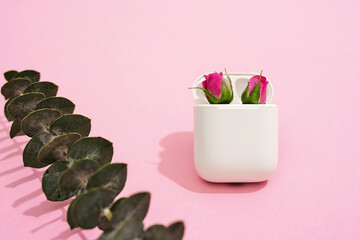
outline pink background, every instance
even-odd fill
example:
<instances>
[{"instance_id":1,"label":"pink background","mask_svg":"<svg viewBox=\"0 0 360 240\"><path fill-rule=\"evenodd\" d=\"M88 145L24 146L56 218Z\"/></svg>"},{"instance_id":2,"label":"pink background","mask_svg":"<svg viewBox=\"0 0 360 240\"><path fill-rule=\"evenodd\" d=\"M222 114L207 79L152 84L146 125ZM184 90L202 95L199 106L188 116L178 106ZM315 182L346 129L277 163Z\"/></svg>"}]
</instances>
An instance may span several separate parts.
<instances>
[{"instance_id":1,"label":"pink background","mask_svg":"<svg viewBox=\"0 0 360 240\"><path fill-rule=\"evenodd\" d=\"M128 162L128 180L122 196L145 190L152 191L151 207L145 221L146 226L156 223L169 224L176 220L184 220L186 227L185 240L252 239L360 239L360 143L360 117L359 110L360 64L359 0L285 1L132 1L128 0L96 1L19 1L9 0L0 2L0 73L13 69L36 69L41 72L43 81L52 81L59 85L59 96L69 97L76 105L76 112L92 118L92 136L101 136L113 141L115 149L114 162ZM206 183L197 176L193 167L193 100L189 88L200 74L211 71L222 71L225 66L231 72L258 72L262 69L276 89L273 101L280 107L279 158L278 170L266 183L234 185ZM40 183L42 172L23 167L21 152L29 138L21 137L10 141L8 134L10 125L1 113L0 122L0 230L2 239L94 239L100 235L100 230L70 231L66 222L66 211L70 201L55 203L45 200ZM6 102L1 97L0 107Z\"/></svg>"}]
</instances>

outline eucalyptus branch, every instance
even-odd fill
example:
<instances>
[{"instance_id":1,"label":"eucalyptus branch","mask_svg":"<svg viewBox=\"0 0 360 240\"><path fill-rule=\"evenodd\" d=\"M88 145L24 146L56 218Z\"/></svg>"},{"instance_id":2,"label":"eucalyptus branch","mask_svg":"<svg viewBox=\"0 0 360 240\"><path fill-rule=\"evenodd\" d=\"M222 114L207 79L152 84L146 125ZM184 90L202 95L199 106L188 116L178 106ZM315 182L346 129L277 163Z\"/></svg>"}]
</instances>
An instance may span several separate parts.
<instances>
[{"instance_id":1,"label":"eucalyptus branch","mask_svg":"<svg viewBox=\"0 0 360 240\"><path fill-rule=\"evenodd\" d=\"M12 121L10 132L10 138L25 135L31 137L23 152L23 162L25 167L39 168L48 167L42 178L42 189L48 201L62 201L74 197L68 209L67 220L71 229L77 228L90 229L97 227L105 232L98 238L103 240L128 239L153 240L181 240L184 232L184 222L176 222L167 227L160 225L154 225L145 230L142 222L146 215L150 204L150 193L142 192L115 200L124 187L127 176L127 163L111 163L113 155L113 143L101 137L89 137L91 126L91 120L83 115L73 113L76 105L68 99L63 97L57 97L58 86L50 82L40 81L40 73L33 70L27 70L19 72L12 70L3 74L7 82L1 87L1 92L7 101L4 108L4 113L8 121Z\"/></svg>"}]
</instances>

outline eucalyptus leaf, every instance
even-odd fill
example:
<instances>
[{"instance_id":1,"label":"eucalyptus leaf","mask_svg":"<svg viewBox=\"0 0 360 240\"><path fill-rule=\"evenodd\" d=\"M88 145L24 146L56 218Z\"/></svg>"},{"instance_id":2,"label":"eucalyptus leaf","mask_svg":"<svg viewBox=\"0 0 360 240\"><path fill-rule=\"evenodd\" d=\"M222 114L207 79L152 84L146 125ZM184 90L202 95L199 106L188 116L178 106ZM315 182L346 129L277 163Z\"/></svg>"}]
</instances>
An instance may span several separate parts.
<instances>
[{"instance_id":1,"label":"eucalyptus leaf","mask_svg":"<svg viewBox=\"0 0 360 240\"><path fill-rule=\"evenodd\" d=\"M154 225L147 229L144 233L142 237L142 240L181 240L183 236L184 232L184 226L183 222L175 222L168 227L166 228L165 226L161 225Z\"/></svg>"},{"instance_id":2,"label":"eucalyptus leaf","mask_svg":"<svg viewBox=\"0 0 360 240\"><path fill-rule=\"evenodd\" d=\"M125 202L128 198L129 197L124 197L119 199L113 203L110 209L111 212L113 212Z\"/></svg>"},{"instance_id":3,"label":"eucalyptus leaf","mask_svg":"<svg viewBox=\"0 0 360 240\"><path fill-rule=\"evenodd\" d=\"M100 240L140 240L142 239L143 231L143 226L142 222L138 221L125 221L116 229L110 232L106 232L101 235L99 239ZM169 239L168 239L166 240L171 240Z\"/></svg>"},{"instance_id":4,"label":"eucalyptus leaf","mask_svg":"<svg viewBox=\"0 0 360 240\"><path fill-rule=\"evenodd\" d=\"M62 135L61 135L54 138L47 144L43 147L41 149L38 156L39 160L44 163L49 164L59 160L66 160L66 158L69 146L77 140L81 138L80 134L76 133L70 133Z\"/></svg>"},{"instance_id":5,"label":"eucalyptus leaf","mask_svg":"<svg viewBox=\"0 0 360 240\"><path fill-rule=\"evenodd\" d=\"M68 209L67 214L67 221L70 227L70 229L74 229L75 228L80 226L75 222L75 220L73 216L73 211L75 203L77 199L77 198L73 200L72 201Z\"/></svg>"},{"instance_id":6,"label":"eucalyptus leaf","mask_svg":"<svg viewBox=\"0 0 360 240\"><path fill-rule=\"evenodd\" d=\"M26 78L32 81L33 82L38 82L40 79L40 73L34 70L25 70L23 71L22 71L15 75L15 78Z\"/></svg>"},{"instance_id":7,"label":"eucalyptus leaf","mask_svg":"<svg viewBox=\"0 0 360 240\"><path fill-rule=\"evenodd\" d=\"M61 115L67 114L71 114L74 112L75 106L73 102L72 102L68 99L61 97L49 97L39 102L35 108L36 110L39 109L48 108L55 109L61 112L63 114Z\"/></svg>"},{"instance_id":8,"label":"eucalyptus leaf","mask_svg":"<svg viewBox=\"0 0 360 240\"><path fill-rule=\"evenodd\" d=\"M5 99L7 99L21 95L24 91L31 83L31 81L27 79L23 78L17 78L19 79L14 79L10 81L3 85L1 89L1 93L4 95Z\"/></svg>"},{"instance_id":9,"label":"eucalyptus leaf","mask_svg":"<svg viewBox=\"0 0 360 240\"><path fill-rule=\"evenodd\" d=\"M24 166L28 167L37 168L41 168L47 166L48 164L40 162L38 158L38 154L41 148L51 141L52 137L49 133L40 133L31 138L29 142L27 144L24 150L23 155L23 160Z\"/></svg>"},{"instance_id":10,"label":"eucalyptus leaf","mask_svg":"<svg viewBox=\"0 0 360 240\"><path fill-rule=\"evenodd\" d=\"M99 168L98 162L94 160L90 159L80 159L71 163L68 169L64 171L61 175L59 179L59 185L63 190L68 191L78 191L86 188L88 182L88 178Z\"/></svg>"},{"instance_id":11,"label":"eucalyptus leaf","mask_svg":"<svg viewBox=\"0 0 360 240\"><path fill-rule=\"evenodd\" d=\"M73 226L78 226L84 229L91 229L99 225L101 212L111 204L116 195L112 190L101 188L95 188L90 190L79 195L74 202L69 210L71 211L68 216L70 217Z\"/></svg>"},{"instance_id":12,"label":"eucalyptus leaf","mask_svg":"<svg viewBox=\"0 0 360 240\"><path fill-rule=\"evenodd\" d=\"M24 133L30 137L42 132L49 132L50 128L50 124L54 122L55 120L61 116L61 114L59 111L52 109L40 109L34 111L30 113L25 117L24 118L21 123L21 127Z\"/></svg>"},{"instance_id":13,"label":"eucalyptus leaf","mask_svg":"<svg viewBox=\"0 0 360 240\"><path fill-rule=\"evenodd\" d=\"M81 159L85 158L88 159L92 159L97 160L100 166L102 166L107 163L111 162L113 154L113 144L109 141L101 137L83 137L77 141L69 147L68 155L68 159L71 163L77 159Z\"/></svg>"},{"instance_id":14,"label":"eucalyptus leaf","mask_svg":"<svg viewBox=\"0 0 360 240\"><path fill-rule=\"evenodd\" d=\"M8 121L13 121L16 119L9 113L7 108L9 104L14 98L10 98L10 100L9 98L5 104L4 109L5 118L6 117Z\"/></svg>"},{"instance_id":15,"label":"eucalyptus leaf","mask_svg":"<svg viewBox=\"0 0 360 240\"><path fill-rule=\"evenodd\" d=\"M113 229L116 229L118 225L122 222L126 220L135 220L142 221L145 217L148 211L149 206L150 202L150 193L146 192L143 192L133 195L126 200L119 206L115 210L112 215L111 225Z\"/></svg>"},{"instance_id":16,"label":"eucalyptus leaf","mask_svg":"<svg viewBox=\"0 0 360 240\"><path fill-rule=\"evenodd\" d=\"M107 210L103 210L103 211L100 216L98 227L100 230L105 231L110 231L112 230L111 226L111 222L108 217L103 213Z\"/></svg>"},{"instance_id":17,"label":"eucalyptus leaf","mask_svg":"<svg viewBox=\"0 0 360 240\"><path fill-rule=\"evenodd\" d=\"M117 195L121 192L125 185L127 174L127 166L126 164L116 163L112 163L114 164L109 164L105 165L98 170L90 177L88 182L87 189L89 189L102 186L103 187L108 188L114 191Z\"/></svg>"},{"instance_id":18,"label":"eucalyptus leaf","mask_svg":"<svg viewBox=\"0 0 360 240\"><path fill-rule=\"evenodd\" d=\"M161 240L163 237L167 229L166 227L162 225L157 224L148 228L144 233L142 237L142 240Z\"/></svg>"},{"instance_id":19,"label":"eucalyptus leaf","mask_svg":"<svg viewBox=\"0 0 360 240\"><path fill-rule=\"evenodd\" d=\"M45 96L41 93L27 93L16 97L9 103L7 107L7 111L15 118L21 115L21 114L28 113L32 112L35 108L35 107L41 100L45 99Z\"/></svg>"},{"instance_id":20,"label":"eucalyptus leaf","mask_svg":"<svg viewBox=\"0 0 360 240\"><path fill-rule=\"evenodd\" d=\"M43 93L45 96L46 97L56 96L58 90L58 86L51 82L47 82L43 81L45 82L35 82L28 86L24 91L24 93L28 93L35 92Z\"/></svg>"},{"instance_id":21,"label":"eucalyptus leaf","mask_svg":"<svg viewBox=\"0 0 360 240\"><path fill-rule=\"evenodd\" d=\"M111 223L112 213L125 202L128 198L124 197L123 197L114 202L111 206L109 210L111 214L111 218L106 217L108 216L103 215L101 216L99 226L98 224L99 229L103 230L104 231L108 231L113 230Z\"/></svg>"},{"instance_id":22,"label":"eucalyptus leaf","mask_svg":"<svg viewBox=\"0 0 360 240\"><path fill-rule=\"evenodd\" d=\"M10 70L4 73L5 80L6 79L8 81L9 81L13 78L18 74L18 71L14 70Z\"/></svg>"},{"instance_id":23,"label":"eucalyptus leaf","mask_svg":"<svg viewBox=\"0 0 360 240\"><path fill-rule=\"evenodd\" d=\"M78 133L82 136L85 137L89 135L91 127L91 120L88 118L84 116L76 114L68 114L60 117L53 122L50 127L50 132L55 135L61 135L65 133L74 132Z\"/></svg>"},{"instance_id":24,"label":"eucalyptus leaf","mask_svg":"<svg viewBox=\"0 0 360 240\"><path fill-rule=\"evenodd\" d=\"M184 232L184 223L180 221L172 224L168 227L166 231L163 239L166 240L170 239L173 240L180 240L183 238Z\"/></svg>"},{"instance_id":25,"label":"eucalyptus leaf","mask_svg":"<svg viewBox=\"0 0 360 240\"><path fill-rule=\"evenodd\" d=\"M24 114L22 114L13 121L10 131L10 138L15 138L13 137L18 136L25 135L25 134L22 129L21 125L22 121L27 115L26 113Z\"/></svg>"},{"instance_id":26,"label":"eucalyptus leaf","mask_svg":"<svg viewBox=\"0 0 360 240\"><path fill-rule=\"evenodd\" d=\"M62 201L70 198L76 194L77 193L64 191L58 185L60 175L68 168L68 162L66 161L57 161L48 168L45 172L42 179L42 189L46 196L48 200L53 201Z\"/></svg>"}]
</instances>

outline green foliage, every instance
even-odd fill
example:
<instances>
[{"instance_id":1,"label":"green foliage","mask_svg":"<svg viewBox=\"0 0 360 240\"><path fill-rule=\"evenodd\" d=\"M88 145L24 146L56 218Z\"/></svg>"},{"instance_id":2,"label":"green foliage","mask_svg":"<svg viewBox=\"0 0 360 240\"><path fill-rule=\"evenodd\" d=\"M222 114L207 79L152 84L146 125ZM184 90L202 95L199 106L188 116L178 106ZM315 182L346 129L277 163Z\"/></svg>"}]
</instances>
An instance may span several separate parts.
<instances>
[{"instance_id":1,"label":"green foliage","mask_svg":"<svg viewBox=\"0 0 360 240\"><path fill-rule=\"evenodd\" d=\"M34 82L25 89L24 92L25 93L37 92L42 93L47 97L56 96L58 90L58 86L50 82Z\"/></svg>"},{"instance_id":2,"label":"green foliage","mask_svg":"<svg viewBox=\"0 0 360 240\"><path fill-rule=\"evenodd\" d=\"M81 135L77 133L67 133L62 135L54 137L51 141L41 148L38 154L38 158L41 162L49 164L53 163L59 160L66 160L67 154L67 153L69 146L77 140L81 138Z\"/></svg>"},{"instance_id":3,"label":"green foliage","mask_svg":"<svg viewBox=\"0 0 360 240\"><path fill-rule=\"evenodd\" d=\"M99 164L101 166L110 162L112 158L113 154L113 144L109 141L101 137L83 137L77 141L69 147L68 156L68 160L71 162L77 159L92 159L96 160Z\"/></svg>"},{"instance_id":4,"label":"green foliage","mask_svg":"<svg viewBox=\"0 0 360 240\"><path fill-rule=\"evenodd\" d=\"M36 71L32 70L26 70L19 72L14 76L12 77L14 78L9 79L9 81L15 78L26 78L32 81L33 82L38 82L40 79L40 73Z\"/></svg>"},{"instance_id":5,"label":"green foliage","mask_svg":"<svg viewBox=\"0 0 360 240\"><path fill-rule=\"evenodd\" d=\"M10 81L3 85L1 89L1 93L4 95L5 99L7 99L15 97L21 95L25 90L31 83L31 81L27 79L22 78L18 78Z\"/></svg>"},{"instance_id":6,"label":"green foliage","mask_svg":"<svg viewBox=\"0 0 360 240\"><path fill-rule=\"evenodd\" d=\"M97 227L104 231L99 239L107 240L111 239L116 240L136 239L145 240L181 240L183 235L184 227L183 222L177 222L167 227L160 225L155 225L144 231L142 222L148 211L150 200L150 193L146 192L138 193L128 197L123 197L114 202L115 197L124 189L127 176L127 165L123 163L111 163L113 155L113 143L101 137L88 137L91 129L91 119L78 114L73 114L75 107L74 103L63 97L56 97L58 86L50 82L40 82L40 73L33 70L18 71L10 70L3 75L7 81L1 88L1 92L7 101L4 107L4 113L8 121L13 121L10 131L11 138L25 134L31 138L23 151L23 162L25 167L42 168L50 165L44 173L42 180L42 189L47 199L51 201L63 201L72 197L76 196L69 206L67 216L68 223L71 229L78 227L85 229Z\"/></svg>"},{"instance_id":7,"label":"green foliage","mask_svg":"<svg viewBox=\"0 0 360 240\"><path fill-rule=\"evenodd\" d=\"M39 133L44 132L49 132L50 128L50 126L55 120L61 116L61 114L59 111L52 109L38 109L40 110L35 110L24 117L21 122L21 128L22 130L27 136L32 137Z\"/></svg>"},{"instance_id":8,"label":"green foliage","mask_svg":"<svg viewBox=\"0 0 360 240\"><path fill-rule=\"evenodd\" d=\"M59 184L60 188L64 190L64 191L77 192L81 191L82 189L86 189L87 185L88 179L99 167L98 162L94 160L90 159L80 159L70 163L68 169L62 172L62 173L59 179Z\"/></svg>"},{"instance_id":9,"label":"green foliage","mask_svg":"<svg viewBox=\"0 0 360 240\"><path fill-rule=\"evenodd\" d=\"M95 188L83 193L79 195L71 204L72 205L69 209L69 213L68 216L73 220L71 220L75 225L85 229L90 229L95 227L99 225L100 220L100 216L103 211L111 204L116 196L115 192L109 189L103 188Z\"/></svg>"},{"instance_id":10,"label":"green foliage","mask_svg":"<svg viewBox=\"0 0 360 240\"><path fill-rule=\"evenodd\" d=\"M4 76L7 81L9 81L15 77L18 73L18 71L12 70L6 72L5 71Z\"/></svg>"},{"instance_id":11,"label":"green foliage","mask_svg":"<svg viewBox=\"0 0 360 240\"><path fill-rule=\"evenodd\" d=\"M60 135L65 133L74 132L78 133L83 137L88 136L90 132L91 128L91 120L88 118L84 116L75 114L67 114L61 117L60 117L53 122L50 127L50 132L55 135Z\"/></svg>"},{"instance_id":12,"label":"green foliage","mask_svg":"<svg viewBox=\"0 0 360 240\"><path fill-rule=\"evenodd\" d=\"M16 118L22 114L27 113L34 111L36 106L41 100L45 99L45 95L41 93L25 93L27 94L20 95L16 97L9 103L7 107L7 111L11 114L12 117Z\"/></svg>"},{"instance_id":13,"label":"green foliage","mask_svg":"<svg viewBox=\"0 0 360 240\"><path fill-rule=\"evenodd\" d=\"M8 99L4 107L4 114L8 121L13 121L16 119L9 113L7 108L9 104L15 97Z\"/></svg>"},{"instance_id":14,"label":"green foliage","mask_svg":"<svg viewBox=\"0 0 360 240\"><path fill-rule=\"evenodd\" d=\"M124 200L123 199L121 203L113 212L113 216L111 222L111 226L114 230L121 222L128 220L135 220L142 221L145 217L147 213L149 207L150 201L150 194L146 192L142 193L139 193L132 196Z\"/></svg>"},{"instance_id":15,"label":"green foliage","mask_svg":"<svg viewBox=\"0 0 360 240\"><path fill-rule=\"evenodd\" d=\"M130 221L126 221L119 225L118 228L112 231L103 233L100 237L99 240L128 240L143 239L142 237L144 232L143 231L143 225L141 221L132 220Z\"/></svg>"},{"instance_id":16,"label":"green foliage","mask_svg":"<svg viewBox=\"0 0 360 240\"><path fill-rule=\"evenodd\" d=\"M142 222L137 220L126 220L117 226L115 230L109 231L105 231L98 240L126 240L124 239L131 240L137 239L144 240L182 240L184 233L184 226L183 222L176 222L167 227L160 225L154 225L150 227L145 231L144 231Z\"/></svg>"},{"instance_id":17,"label":"green foliage","mask_svg":"<svg viewBox=\"0 0 360 240\"><path fill-rule=\"evenodd\" d=\"M167 239L176 240L181 240L183 236L184 232L184 224L181 222L176 222L167 227L166 227L162 225L154 225L148 228L144 233L142 237L142 240L169 240Z\"/></svg>"},{"instance_id":18,"label":"green foliage","mask_svg":"<svg viewBox=\"0 0 360 240\"><path fill-rule=\"evenodd\" d=\"M48 200L53 201L62 201L67 199L77 194L76 193L76 192L65 191L60 188L59 183L59 179L61 175L64 171L68 169L68 162L63 160L59 161L57 161L48 168L45 172L42 179L42 189Z\"/></svg>"},{"instance_id":19,"label":"green foliage","mask_svg":"<svg viewBox=\"0 0 360 240\"><path fill-rule=\"evenodd\" d=\"M119 194L122 190L124 188L127 176L127 165L125 164L118 163L114 163L112 164L108 164L104 166L93 174L89 180L87 187L89 189L97 187L104 187L108 188L112 190L117 194Z\"/></svg>"},{"instance_id":20,"label":"green foliage","mask_svg":"<svg viewBox=\"0 0 360 240\"><path fill-rule=\"evenodd\" d=\"M66 114L71 114L74 112L75 106L71 101L65 98L61 97L48 97L37 104L35 108L36 110L44 108L48 108L53 109L60 111L63 115Z\"/></svg>"},{"instance_id":21,"label":"green foliage","mask_svg":"<svg viewBox=\"0 0 360 240\"><path fill-rule=\"evenodd\" d=\"M27 144L24 150L23 155L23 160L24 166L35 168L41 168L47 166L48 164L40 162L38 158L38 154L40 150L41 149L48 143L49 143L52 138L52 136L48 133L44 132L38 134L31 138L31 139Z\"/></svg>"},{"instance_id":22,"label":"green foliage","mask_svg":"<svg viewBox=\"0 0 360 240\"><path fill-rule=\"evenodd\" d=\"M25 134L22 129L22 125L21 125L23 118L27 116L27 113L25 113L18 116L13 122L10 131L10 138L17 136L25 135Z\"/></svg>"}]
</instances>

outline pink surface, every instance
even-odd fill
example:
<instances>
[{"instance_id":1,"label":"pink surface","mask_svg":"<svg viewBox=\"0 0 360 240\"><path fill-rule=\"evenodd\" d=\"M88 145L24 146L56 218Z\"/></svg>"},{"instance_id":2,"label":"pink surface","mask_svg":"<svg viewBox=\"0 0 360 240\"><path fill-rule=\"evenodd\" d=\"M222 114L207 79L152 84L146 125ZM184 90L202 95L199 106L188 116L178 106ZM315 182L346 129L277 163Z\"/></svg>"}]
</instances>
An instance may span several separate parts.
<instances>
[{"instance_id":1,"label":"pink surface","mask_svg":"<svg viewBox=\"0 0 360 240\"><path fill-rule=\"evenodd\" d=\"M168 224L181 218L186 224L185 240L253 239L360 239L360 163L360 116L359 111L360 63L359 1L205 1L17 1L7 0L0 3L0 73L12 69L22 70L32 68L40 71L44 80L52 81L59 85L59 95L69 98L76 103L76 112L92 118L92 136L102 136L114 142L114 161L128 163L129 171L127 184L121 196L145 190L152 191L151 207L145 222L146 226L156 223ZM192 108L194 104L189 88L198 76L211 71L222 71L225 66L229 72L258 72L262 69L275 88L273 103L278 104L280 109L279 156L278 170L266 183L231 185L206 183L197 176L193 167L193 143ZM70 231L66 222L66 212L69 201L57 203L47 201L41 191L40 179L43 172L23 167L21 154L27 140L25 136L12 140L8 138L9 124L1 113L0 122L0 239L94 239L100 234L100 230L82 231ZM0 107L6 102L1 98Z\"/></svg>"}]
</instances>

